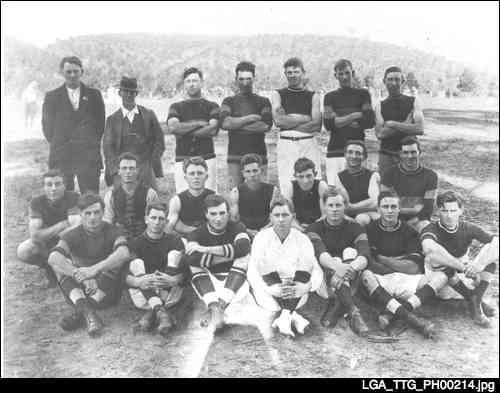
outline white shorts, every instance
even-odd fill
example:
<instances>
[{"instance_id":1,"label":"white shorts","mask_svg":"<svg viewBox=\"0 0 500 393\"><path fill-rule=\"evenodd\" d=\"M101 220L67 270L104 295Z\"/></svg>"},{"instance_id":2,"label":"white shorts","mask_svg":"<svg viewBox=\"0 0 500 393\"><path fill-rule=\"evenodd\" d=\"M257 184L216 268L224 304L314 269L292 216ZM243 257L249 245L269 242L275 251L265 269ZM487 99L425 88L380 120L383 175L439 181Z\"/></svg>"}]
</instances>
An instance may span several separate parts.
<instances>
[{"instance_id":1,"label":"white shorts","mask_svg":"<svg viewBox=\"0 0 500 393\"><path fill-rule=\"evenodd\" d=\"M178 161L180 162L175 162L174 169L175 187L175 191L177 194L183 191L189 187L184 177L183 166L183 161ZM205 187L214 191L217 192L217 181L216 177L217 173L216 157L211 159L205 160L207 164L208 170L208 178Z\"/></svg>"},{"instance_id":2,"label":"white shorts","mask_svg":"<svg viewBox=\"0 0 500 393\"><path fill-rule=\"evenodd\" d=\"M399 298L405 300L415 294L418 288L420 281L425 277L424 274L416 274L414 275L397 272L383 275L374 274L380 286L382 286L389 294L395 298Z\"/></svg>"},{"instance_id":3,"label":"white shorts","mask_svg":"<svg viewBox=\"0 0 500 393\"><path fill-rule=\"evenodd\" d=\"M281 136L304 137L310 134L288 130L283 132L287 134L281 134L279 139L277 145L277 164L280 190L284 190L293 179L295 162L300 158L305 157L313 161L316 167L317 174L316 178L321 179L321 152L315 138L304 139L293 141L294 140L283 139Z\"/></svg>"}]
</instances>

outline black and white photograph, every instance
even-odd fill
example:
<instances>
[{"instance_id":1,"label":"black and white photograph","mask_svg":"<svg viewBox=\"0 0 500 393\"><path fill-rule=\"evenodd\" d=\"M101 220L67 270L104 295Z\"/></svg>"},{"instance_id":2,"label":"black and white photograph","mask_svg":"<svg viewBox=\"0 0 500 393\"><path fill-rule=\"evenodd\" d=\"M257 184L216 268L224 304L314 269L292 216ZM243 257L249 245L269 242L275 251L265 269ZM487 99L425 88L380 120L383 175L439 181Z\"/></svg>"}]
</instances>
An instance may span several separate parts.
<instances>
[{"instance_id":1,"label":"black and white photograph","mask_svg":"<svg viewBox=\"0 0 500 393\"><path fill-rule=\"evenodd\" d=\"M453 388L492 392L499 374L499 7L498 1L433 2L203 1L1 1L1 139L2 151L1 378L339 378L357 380L364 391L382 389L377 380L403 378L464 382Z\"/></svg>"}]
</instances>

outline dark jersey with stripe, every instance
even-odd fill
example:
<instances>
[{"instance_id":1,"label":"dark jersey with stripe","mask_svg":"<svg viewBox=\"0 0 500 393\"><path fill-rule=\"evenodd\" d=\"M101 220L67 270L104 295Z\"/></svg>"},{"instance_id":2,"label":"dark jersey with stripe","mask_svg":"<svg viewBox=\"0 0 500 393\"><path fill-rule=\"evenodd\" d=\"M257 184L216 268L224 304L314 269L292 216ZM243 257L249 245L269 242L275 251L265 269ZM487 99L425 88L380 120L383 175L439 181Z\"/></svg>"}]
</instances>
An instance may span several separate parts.
<instances>
[{"instance_id":1,"label":"dark jersey with stripe","mask_svg":"<svg viewBox=\"0 0 500 393\"><path fill-rule=\"evenodd\" d=\"M201 226L188 235L188 241L197 243L203 246L211 247L214 246L225 246L227 262L212 264L213 257L209 254L202 254L198 252L191 254L188 258L190 266L197 266L207 268L210 272L215 274L220 273L228 273L235 259L248 255L250 251L250 240L243 223L229 221L224 232L220 233L215 233L209 230L208 225ZM240 239L242 244L237 244Z\"/></svg>"},{"instance_id":2,"label":"dark jersey with stripe","mask_svg":"<svg viewBox=\"0 0 500 393\"><path fill-rule=\"evenodd\" d=\"M312 98L314 95L314 91L303 89L297 90L289 88L284 88L277 90L281 99L281 105L285 111L286 114L301 114L311 116L312 110Z\"/></svg>"},{"instance_id":3,"label":"dark jersey with stripe","mask_svg":"<svg viewBox=\"0 0 500 393\"><path fill-rule=\"evenodd\" d=\"M208 121L212 119L219 120L219 106L214 102L203 99L190 99L179 102L173 103L170 107L167 119L176 118L181 122L185 122L193 120L201 120ZM176 138L176 161L182 161L186 158L194 156L201 156L205 159L210 159L215 157L213 139L205 137L198 138L189 134Z\"/></svg>"},{"instance_id":4,"label":"dark jersey with stripe","mask_svg":"<svg viewBox=\"0 0 500 393\"><path fill-rule=\"evenodd\" d=\"M312 223L321 217L321 210L319 200L319 186L320 180L316 179L315 178L313 186L310 190L303 191L296 180L292 181L293 189L292 200L296 213L296 217L299 223L311 224Z\"/></svg>"},{"instance_id":5,"label":"dark jersey with stripe","mask_svg":"<svg viewBox=\"0 0 500 393\"><path fill-rule=\"evenodd\" d=\"M49 227L67 219L70 214L78 214L79 210L77 206L79 195L78 193L71 191L65 191L63 197L53 202L49 200L45 194L31 199L29 211L29 217L35 219L41 219L43 223L43 228Z\"/></svg>"},{"instance_id":6,"label":"dark jersey with stripe","mask_svg":"<svg viewBox=\"0 0 500 393\"><path fill-rule=\"evenodd\" d=\"M118 228L107 222L103 221L101 229L95 233L89 232L84 229L82 224L76 227L61 236L61 239L68 245L74 266L83 267L92 266L108 257L114 250L116 240L123 235L124 238L123 232ZM123 244L126 244L125 240Z\"/></svg>"},{"instance_id":7,"label":"dark jersey with stripe","mask_svg":"<svg viewBox=\"0 0 500 393\"><path fill-rule=\"evenodd\" d=\"M443 247L453 256L457 258L460 258L466 255L473 240L476 240L483 244L491 242L494 236L476 225L465 221L460 221L458 227L454 230L450 230L443 226L440 221L431 223L423 229L420 236L422 240L431 239L435 241Z\"/></svg>"},{"instance_id":8,"label":"dark jersey with stripe","mask_svg":"<svg viewBox=\"0 0 500 393\"><path fill-rule=\"evenodd\" d=\"M374 172L366 168L362 168L359 172L353 173L350 172L346 169L338 173L339 179L349 195L349 199L351 203L356 203L365 200L369 198L368 190L371 177Z\"/></svg>"},{"instance_id":9,"label":"dark jersey with stripe","mask_svg":"<svg viewBox=\"0 0 500 393\"><path fill-rule=\"evenodd\" d=\"M171 251L176 250L180 252L183 252L185 248L180 236L174 233L170 234L163 233L162 237L158 239L154 239L148 236L146 232L142 233L142 234L130 241L130 250L134 253L136 257L142 259L144 263L146 274L154 273L156 270L170 274L177 274L181 272L185 272L187 265L183 264L183 259L181 259L181 265L177 268L168 265L168 255Z\"/></svg>"},{"instance_id":10,"label":"dark jersey with stripe","mask_svg":"<svg viewBox=\"0 0 500 393\"><path fill-rule=\"evenodd\" d=\"M342 258L343 250L348 247L355 248L359 254L369 258L370 254L369 247L365 230L357 223L353 221L344 219L340 225L334 226L328 223L326 218L312 224L307 228L306 232L314 244L315 254L318 259L323 252L327 252L333 257L337 257Z\"/></svg>"},{"instance_id":11,"label":"dark jersey with stripe","mask_svg":"<svg viewBox=\"0 0 500 393\"><path fill-rule=\"evenodd\" d=\"M424 260L418 232L400 219L394 228L388 228L383 225L381 220L379 219L371 222L366 228L369 243L372 255L376 256L380 255L388 257L404 257L417 263L423 273Z\"/></svg>"},{"instance_id":12,"label":"dark jersey with stripe","mask_svg":"<svg viewBox=\"0 0 500 393\"><path fill-rule=\"evenodd\" d=\"M147 200L148 188L147 188L139 184L132 195L127 194L121 186L115 187L112 192L113 204L113 209L115 217L115 221L123 225L124 232L127 238L132 238L137 236L145 230L146 225L144 220Z\"/></svg>"},{"instance_id":13,"label":"dark jersey with stripe","mask_svg":"<svg viewBox=\"0 0 500 393\"><path fill-rule=\"evenodd\" d=\"M265 97L260 96L256 94L243 95L239 94L224 99L221 105L220 123L222 124L224 120L227 116L236 117L241 117L256 113L262 117L262 121L271 126L273 121L270 101ZM260 155L263 159L265 165L267 162L267 151L265 141L265 134L242 130L232 130L229 132L228 157L227 162L239 162L242 156L249 153L254 153Z\"/></svg>"},{"instance_id":14,"label":"dark jersey with stripe","mask_svg":"<svg viewBox=\"0 0 500 393\"><path fill-rule=\"evenodd\" d=\"M262 182L256 190L252 189L245 183L240 184L238 187L238 209L241 221L250 229L255 230L259 230L269 223L270 205L274 190L274 186L271 184Z\"/></svg>"},{"instance_id":15,"label":"dark jersey with stripe","mask_svg":"<svg viewBox=\"0 0 500 393\"><path fill-rule=\"evenodd\" d=\"M407 96L402 94L397 97L389 97L380 102L381 108L381 113L384 121L393 121L404 122L412 111L414 107L415 97ZM380 150L381 151L388 154L397 156L400 149L401 140L407 135L402 132L398 131L396 133L387 138L381 139Z\"/></svg>"},{"instance_id":16,"label":"dark jersey with stripe","mask_svg":"<svg viewBox=\"0 0 500 393\"><path fill-rule=\"evenodd\" d=\"M368 104L371 105L371 98L368 90L357 88L341 88L330 92L324 96L324 107L328 106L333 109L337 116L342 117L355 112L361 112L364 105ZM331 129L328 127L325 127L331 131L327 152L327 157L343 157L345 144L349 140L365 140L365 130L374 126L374 120L373 111L368 115L363 115L364 117L358 121L359 127L353 127L351 124L343 127L336 127L333 122Z\"/></svg>"},{"instance_id":17,"label":"dark jersey with stripe","mask_svg":"<svg viewBox=\"0 0 500 393\"><path fill-rule=\"evenodd\" d=\"M401 208L411 208L418 204L424 204L424 199L434 199L434 196L429 197L431 194L434 195L437 188L437 174L432 170L427 168L421 167L415 171L411 172L407 171L400 165L391 168L382 174L381 184L387 187L394 189L400 198L400 204ZM419 217L422 219L429 219L432 212L432 207L425 217ZM414 217L401 214L400 218L407 220Z\"/></svg>"},{"instance_id":18,"label":"dark jersey with stripe","mask_svg":"<svg viewBox=\"0 0 500 393\"><path fill-rule=\"evenodd\" d=\"M188 189L178 194L179 199L181 204L181 208L179 214L179 219L185 224L189 226L197 227L206 221L205 220L204 208L203 206L205 198L209 195L216 193L212 190L208 189L204 189L202 193L198 196L195 196L190 193Z\"/></svg>"}]
</instances>

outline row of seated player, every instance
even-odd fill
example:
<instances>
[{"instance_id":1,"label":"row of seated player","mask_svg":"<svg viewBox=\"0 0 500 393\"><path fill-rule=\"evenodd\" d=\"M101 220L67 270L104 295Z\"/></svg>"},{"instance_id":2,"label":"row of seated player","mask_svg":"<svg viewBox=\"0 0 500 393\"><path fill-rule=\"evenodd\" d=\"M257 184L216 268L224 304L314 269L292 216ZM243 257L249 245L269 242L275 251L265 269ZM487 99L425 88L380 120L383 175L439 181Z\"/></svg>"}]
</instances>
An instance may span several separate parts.
<instances>
[{"instance_id":1,"label":"row of seated player","mask_svg":"<svg viewBox=\"0 0 500 393\"><path fill-rule=\"evenodd\" d=\"M461 201L448 191L437 198L439 221L428 225L420 235L400 218L400 199L397 194L383 191L377 198L380 218L370 223L366 229L345 215L349 199L343 189L328 188L321 198L325 214L302 231L293 226L295 207L286 198L278 197L270 203L270 224L255 234L253 244L243 224L230 220L231 208L224 198L211 192L200 203L205 220L186 235L185 241L171 231L163 231L171 215L164 206L153 201L148 205L128 196L112 198L118 213L126 216L117 226L103 220L107 208L98 195L87 194L78 198L77 194L65 191L61 174L53 171L44 176L45 194L32 200L30 211L30 238L19 246L18 255L22 260L40 265L50 272L54 271L61 290L73 311L60 322L64 329L71 330L86 324L89 334L94 335L102 330L102 322L94 309L114 304L119 300L124 282L129 286L134 305L147 310L138 326L149 331L157 322L160 333L165 334L175 325L171 311L180 301L186 283L190 281L199 297L205 302L208 311L202 322L221 330L231 304L249 297L248 290L250 282L255 304L277 316L271 324L285 334L303 333L309 322L296 311L304 305L310 292L315 292L329 300L322 324L333 326L340 316L347 315L353 330L363 336L370 335L352 296L362 280L375 304L384 310L379 319L381 327L387 327L393 316L397 315L428 337L435 334L434 326L411 312L448 285L469 301L475 322L486 327L493 310L481 300L494 273L498 257L498 239L474 225L460 221ZM472 262L467 257L467 250L474 239L486 245ZM136 222L140 215L145 223L141 233L130 235L137 230ZM143 206L145 210L141 216L135 209ZM475 280L466 284L466 278Z\"/></svg>"}]
</instances>

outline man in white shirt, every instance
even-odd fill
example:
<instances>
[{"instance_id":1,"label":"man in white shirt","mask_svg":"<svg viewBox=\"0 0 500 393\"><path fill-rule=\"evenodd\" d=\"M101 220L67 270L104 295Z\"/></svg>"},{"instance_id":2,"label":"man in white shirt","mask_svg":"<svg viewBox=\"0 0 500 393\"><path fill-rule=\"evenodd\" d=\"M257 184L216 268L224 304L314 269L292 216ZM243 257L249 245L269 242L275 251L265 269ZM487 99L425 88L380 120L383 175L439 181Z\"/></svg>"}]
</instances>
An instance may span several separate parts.
<instances>
[{"instance_id":1,"label":"man in white shirt","mask_svg":"<svg viewBox=\"0 0 500 393\"><path fill-rule=\"evenodd\" d=\"M296 311L306 304L309 292L315 291L320 287L323 280L323 273L315 257L313 245L308 237L292 226L292 222L294 217L293 208L289 201L284 198L279 198L271 204L271 217L272 227L261 230L256 236L253 243L248 272L248 279L251 285L255 299L258 305L270 311L279 312L279 316L274 321L272 326L277 327L282 334L294 337L293 326L298 334L303 334L310 322Z\"/></svg>"}]
</instances>

